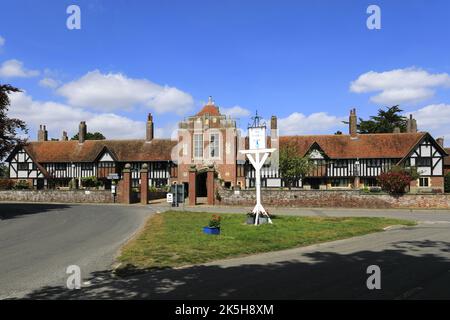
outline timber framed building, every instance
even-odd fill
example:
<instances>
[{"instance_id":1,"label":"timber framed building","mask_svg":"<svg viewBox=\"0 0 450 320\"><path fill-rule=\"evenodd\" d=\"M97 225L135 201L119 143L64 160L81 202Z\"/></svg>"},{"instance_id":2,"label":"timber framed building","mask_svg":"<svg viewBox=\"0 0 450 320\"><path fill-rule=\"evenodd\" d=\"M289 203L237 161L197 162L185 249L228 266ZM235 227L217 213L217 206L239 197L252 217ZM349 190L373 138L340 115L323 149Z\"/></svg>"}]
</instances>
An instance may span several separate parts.
<instances>
[{"instance_id":1,"label":"timber framed building","mask_svg":"<svg viewBox=\"0 0 450 320\"><path fill-rule=\"evenodd\" d=\"M148 186L161 187L176 183L183 183L189 190L189 184L196 183L196 197L206 196L206 172L213 169L216 176L225 188L252 188L255 182L253 169L239 151L248 145L248 140L241 136L235 120L220 113L219 107L210 99L201 111L179 123L177 140L163 139L154 139L154 124L152 114L148 115L145 140L86 140L87 126L85 122L80 123L78 141L69 141L65 131L60 141L48 141L47 126L41 126L38 133L38 140L16 148L7 159L10 179L27 180L35 189L68 187L70 181L74 180L81 186L82 177L96 177L103 182L106 188L110 187L109 173L117 173L120 177L126 164L131 164L132 186L138 188L141 182L139 173L145 164L148 169ZM418 132L416 120L410 117L407 131L381 134L358 134L356 110L352 108L349 118L349 133L338 135L315 135L279 136L277 118L272 115L267 145L279 149L291 144L300 156L308 155L316 162L315 170L306 177L297 181L295 187L307 189L345 189L377 186L376 178L381 172L389 170L393 165L416 166L421 177L411 183L411 192L443 192L444 174L450 167L448 154L443 145L443 139L434 139L428 132ZM262 183L264 187L282 187L285 183L274 165L277 151L262 172ZM196 180L189 179L192 170L196 172Z\"/></svg>"}]
</instances>

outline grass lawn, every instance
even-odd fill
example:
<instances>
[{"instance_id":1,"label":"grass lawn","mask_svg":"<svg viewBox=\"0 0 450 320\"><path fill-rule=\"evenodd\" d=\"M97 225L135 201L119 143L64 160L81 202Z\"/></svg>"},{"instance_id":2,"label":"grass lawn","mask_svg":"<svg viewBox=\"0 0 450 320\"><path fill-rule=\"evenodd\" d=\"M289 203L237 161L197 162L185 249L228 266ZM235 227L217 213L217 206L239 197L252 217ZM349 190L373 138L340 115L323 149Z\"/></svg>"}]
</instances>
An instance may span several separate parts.
<instances>
[{"instance_id":1,"label":"grass lawn","mask_svg":"<svg viewBox=\"0 0 450 320\"><path fill-rule=\"evenodd\" d=\"M156 214L150 218L142 232L134 239L123 247L119 259L123 266L138 268L169 267L200 263L220 259L303 246L381 231L386 227L392 225L415 225L410 221L373 217L352 217L346 218L324 217L306 217L278 216L273 219L273 224L254 226L245 224L246 214L222 214L221 235L217 236L203 234L202 227L207 225L212 214L199 212L183 212L169 211L164 213Z\"/></svg>"}]
</instances>

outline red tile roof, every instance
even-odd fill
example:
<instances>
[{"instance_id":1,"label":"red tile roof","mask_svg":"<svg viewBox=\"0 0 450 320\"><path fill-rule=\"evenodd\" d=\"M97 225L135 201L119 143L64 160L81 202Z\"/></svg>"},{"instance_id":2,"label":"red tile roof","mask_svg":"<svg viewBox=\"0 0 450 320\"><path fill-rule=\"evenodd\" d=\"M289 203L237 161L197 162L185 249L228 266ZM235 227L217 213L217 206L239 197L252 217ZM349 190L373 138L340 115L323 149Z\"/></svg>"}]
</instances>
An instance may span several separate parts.
<instances>
[{"instance_id":1,"label":"red tile roof","mask_svg":"<svg viewBox=\"0 0 450 320\"><path fill-rule=\"evenodd\" d=\"M143 140L88 140L81 144L77 141L60 141L30 142L25 147L26 151L39 163L59 162L94 162L105 147L110 151L117 160L125 162L130 161L170 161L172 149L178 142L166 139L155 139L150 142Z\"/></svg>"},{"instance_id":2,"label":"red tile roof","mask_svg":"<svg viewBox=\"0 0 450 320\"><path fill-rule=\"evenodd\" d=\"M317 143L327 156L334 159L363 158L404 158L408 153L420 140L427 133L420 132L418 133L399 133L377 134L364 134L358 135L357 139L353 139L350 135L316 135L294 136L280 136L280 148L291 143L297 148L297 152L303 157L314 143Z\"/></svg>"},{"instance_id":3,"label":"red tile roof","mask_svg":"<svg viewBox=\"0 0 450 320\"><path fill-rule=\"evenodd\" d=\"M214 105L210 104L206 104L196 115L197 116L202 116L206 114L208 114L212 116L220 116L221 114L218 107Z\"/></svg>"}]
</instances>

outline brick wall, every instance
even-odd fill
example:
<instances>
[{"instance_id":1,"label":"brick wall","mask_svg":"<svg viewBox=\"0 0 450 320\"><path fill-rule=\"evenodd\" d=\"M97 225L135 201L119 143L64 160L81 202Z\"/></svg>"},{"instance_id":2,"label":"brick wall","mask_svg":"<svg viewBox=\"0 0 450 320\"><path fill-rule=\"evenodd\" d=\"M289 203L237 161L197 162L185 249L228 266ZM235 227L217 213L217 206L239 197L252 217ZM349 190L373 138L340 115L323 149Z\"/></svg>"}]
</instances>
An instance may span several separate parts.
<instances>
[{"instance_id":1,"label":"brick wall","mask_svg":"<svg viewBox=\"0 0 450 320\"><path fill-rule=\"evenodd\" d=\"M98 190L85 192L84 190L73 190L69 191L51 190L11 190L7 191L0 191L0 201L37 202L78 203L112 203L113 199L110 190Z\"/></svg>"},{"instance_id":2,"label":"brick wall","mask_svg":"<svg viewBox=\"0 0 450 320\"><path fill-rule=\"evenodd\" d=\"M312 190L262 190L262 197L263 205L268 206L319 207L369 208L433 208L446 209L450 208L450 194L406 194L397 198L386 194L368 194L358 191L328 191ZM251 206L255 205L255 190L240 190L239 193L231 190L220 189L219 193L222 201L215 201L219 205L238 205Z\"/></svg>"}]
</instances>

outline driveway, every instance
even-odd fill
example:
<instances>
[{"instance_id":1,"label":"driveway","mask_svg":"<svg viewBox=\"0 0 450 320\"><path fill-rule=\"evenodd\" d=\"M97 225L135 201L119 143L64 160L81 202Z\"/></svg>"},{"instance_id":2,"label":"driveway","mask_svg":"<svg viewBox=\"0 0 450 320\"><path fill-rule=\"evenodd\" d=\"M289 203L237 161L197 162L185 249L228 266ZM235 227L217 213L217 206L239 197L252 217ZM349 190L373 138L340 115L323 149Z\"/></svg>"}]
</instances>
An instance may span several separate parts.
<instances>
[{"instance_id":1,"label":"driveway","mask_svg":"<svg viewBox=\"0 0 450 320\"><path fill-rule=\"evenodd\" d=\"M89 277L94 271L109 269L120 246L136 232L151 213L151 208L138 206L98 205L33 204L12 204L0 203L0 299L16 297L21 297L35 290L45 287L65 285L67 277L66 268L70 265L78 265L81 269L82 277Z\"/></svg>"},{"instance_id":2,"label":"driveway","mask_svg":"<svg viewBox=\"0 0 450 320\"><path fill-rule=\"evenodd\" d=\"M326 215L354 215L365 216L378 215L402 217L420 221L415 227L388 230L384 232L306 247L231 259L190 267L162 270L148 270L144 273L128 275L124 277L115 276L107 269L90 273L90 280L82 289L69 291L62 285L43 287L28 294L26 298L55 299L85 298L90 299L287 299L337 299L450 299L450 214L447 210L434 213L393 210L374 211L366 210L326 210ZM378 265L381 271L381 290L369 290L365 284L369 276L366 272L369 265ZM321 209L317 214L324 214Z\"/></svg>"}]
</instances>

